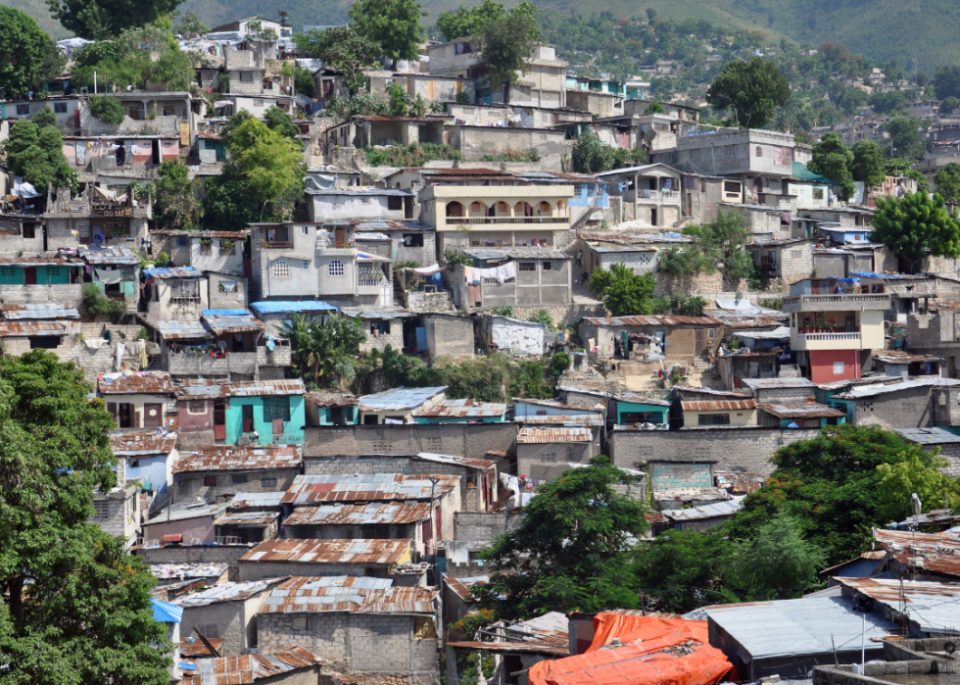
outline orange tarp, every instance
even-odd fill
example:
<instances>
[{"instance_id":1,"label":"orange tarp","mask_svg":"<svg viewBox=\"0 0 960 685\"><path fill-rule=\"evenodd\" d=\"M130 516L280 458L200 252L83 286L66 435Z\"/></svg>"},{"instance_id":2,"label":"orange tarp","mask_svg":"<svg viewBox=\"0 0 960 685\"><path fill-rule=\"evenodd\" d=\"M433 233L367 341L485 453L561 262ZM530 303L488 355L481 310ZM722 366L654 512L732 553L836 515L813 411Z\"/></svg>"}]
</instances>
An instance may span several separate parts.
<instances>
[{"instance_id":1,"label":"orange tarp","mask_svg":"<svg viewBox=\"0 0 960 685\"><path fill-rule=\"evenodd\" d=\"M552 661L541 661L530 667L529 685L708 685L738 678L737 672L721 651L709 645L707 622L602 613L594 618L596 632L593 642L585 654ZM684 645L689 641L693 641L691 654L679 655L663 650ZM604 649L614 638L618 638L623 646Z\"/></svg>"}]
</instances>

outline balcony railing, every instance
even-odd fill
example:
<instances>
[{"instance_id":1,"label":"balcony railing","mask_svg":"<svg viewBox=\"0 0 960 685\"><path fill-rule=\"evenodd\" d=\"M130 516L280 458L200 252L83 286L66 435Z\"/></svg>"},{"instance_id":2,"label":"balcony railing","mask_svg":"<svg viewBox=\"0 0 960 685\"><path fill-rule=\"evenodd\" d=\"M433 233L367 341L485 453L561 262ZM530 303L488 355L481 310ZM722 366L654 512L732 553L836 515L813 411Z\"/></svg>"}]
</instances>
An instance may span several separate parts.
<instances>
[{"instance_id":1,"label":"balcony railing","mask_svg":"<svg viewBox=\"0 0 960 685\"><path fill-rule=\"evenodd\" d=\"M829 332L825 333L802 333L798 334L798 341L802 343L805 342L822 341L826 342L831 341L859 341L861 338L861 332Z\"/></svg>"},{"instance_id":2,"label":"balcony railing","mask_svg":"<svg viewBox=\"0 0 960 685\"><path fill-rule=\"evenodd\" d=\"M814 303L820 303L829 304L841 302L846 302L883 303L889 301L890 296L886 294L836 294L834 295L806 295L787 297L782 300L782 305L788 305Z\"/></svg>"},{"instance_id":3,"label":"balcony railing","mask_svg":"<svg viewBox=\"0 0 960 685\"><path fill-rule=\"evenodd\" d=\"M454 217L448 216L445 223L450 224L483 225L508 224L568 224L570 220L569 217Z\"/></svg>"},{"instance_id":4,"label":"balcony railing","mask_svg":"<svg viewBox=\"0 0 960 685\"><path fill-rule=\"evenodd\" d=\"M293 241L280 241L276 240L270 241L265 240L263 243L263 247L266 249L293 249Z\"/></svg>"}]
</instances>

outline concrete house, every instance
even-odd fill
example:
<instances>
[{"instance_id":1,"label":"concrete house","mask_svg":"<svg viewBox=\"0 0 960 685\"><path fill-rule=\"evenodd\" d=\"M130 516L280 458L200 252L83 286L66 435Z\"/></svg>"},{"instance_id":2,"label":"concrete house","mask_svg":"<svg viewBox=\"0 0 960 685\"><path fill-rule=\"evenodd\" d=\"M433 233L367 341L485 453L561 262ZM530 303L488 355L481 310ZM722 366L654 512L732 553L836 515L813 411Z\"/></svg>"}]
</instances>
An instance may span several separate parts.
<instances>
[{"instance_id":1,"label":"concrete house","mask_svg":"<svg viewBox=\"0 0 960 685\"><path fill-rule=\"evenodd\" d=\"M284 576L325 576L342 575L390 578L397 566L412 562L412 539L283 539L264 541L239 559L240 581L247 581Z\"/></svg>"},{"instance_id":2,"label":"concrete house","mask_svg":"<svg viewBox=\"0 0 960 685\"><path fill-rule=\"evenodd\" d=\"M348 391L338 392L316 391L305 394L306 408L306 426L337 426L356 425L359 421L358 398Z\"/></svg>"},{"instance_id":3,"label":"concrete house","mask_svg":"<svg viewBox=\"0 0 960 685\"><path fill-rule=\"evenodd\" d=\"M480 337L484 349L493 352L502 352L513 355L522 355L543 356L545 349L546 325L537 322L527 321L509 317L486 314L480 314Z\"/></svg>"},{"instance_id":4,"label":"concrete house","mask_svg":"<svg viewBox=\"0 0 960 685\"><path fill-rule=\"evenodd\" d=\"M814 268L813 252L816 242L811 239L792 238L780 240L767 240L751 242L746 246L752 257L755 265L759 267L763 281L769 285L790 285L798 281L810 278Z\"/></svg>"},{"instance_id":5,"label":"concrete house","mask_svg":"<svg viewBox=\"0 0 960 685\"><path fill-rule=\"evenodd\" d=\"M837 410L827 406L807 401L809 402L783 402L757 405L758 421L761 426L787 428L821 428L830 425L841 425L846 423L846 412Z\"/></svg>"},{"instance_id":6,"label":"concrete house","mask_svg":"<svg viewBox=\"0 0 960 685\"><path fill-rule=\"evenodd\" d=\"M220 515L214 522L216 538L228 544L255 544L278 536L280 515L277 511L235 511L231 509ZM235 497L231 502L231 508L236 501Z\"/></svg>"},{"instance_id":7,"label":"concrete house","mask_svg":"<svg viewBox=\"0 0 960 685\"><path fill-rule=\"evenodd\" d=\"M669 411L672 403L662 398L632 393L625 393L611 397L608 412L608 422L618 426L641 424L648 424L656 429L666 430L669 426ZM605 398L600 402L606 402ZM567 402L571 401L568 396Z\"/></svg>"},{"instance_id":8,"label":"concrete house","mask_svg":"<svg viewBox=\"0 0 960 685\"><path fill-rule=\"evenodd\" d=\"M92 282L97 284L108 298L125 303L127 314L136 312L140 298L140 258L131 248L123 246L101 248L79 248L78 253L91 271Z\"/></svg>"},{"instance_id":9,"label":"concrete house","mask_svg":"<svg viewBox=\"0 0 960 685\"><path fill-rule=\"evenodd\" d=\"M594 436L594 429L587 427L526 426L522 428L517 438L517 472L537 481L547 481L557 478L574 463L585 464L593 457L600 453L599 438Z\"/></svg>"},{"instance_id":10,"label":"concrete house","mask_svg":"<svg viewBox=\"0 0 960 685\"><path fill-rule=\"evenodd\" d=\"M84 261L71 257L36 255L37 256L24 255L0 258L0 286L4 290L4 303L17 304L40 304L55 302L70 307L76 307L80 302L83 278Z\"/></svg>"},{"instance_id":11,"label":"concrete house","mask_svg":"<svg viewBox=\"0 0 960 685\"><path fill-rule=\"evenodd\" d=\"M431 507L429 502L372 502L363 504L327 504L317 507L298 507L284 521L285 535L293 539L411 539L419 556L433 552L423 542L431 540Z\"/></svg>"},{"instance_id":12,"label":"concrete house","mask_svg":"<svg viewBox=\"0 0 960 685\"><path fill-rule=\"evenodd\" d=\"M332 188L319 188L308 186L305 192L309 197L309 211L312 222L335 224L339 222L349 223L364 220L400 221L404 219L412 219L413 194L409 191L387 188L355 186L340 189Z\"/></svg>"},{"instance_id":13,"label":"concrete house","mask_svg":"<svg viewBox=\"0 0 960 685\"><path fill-rule=\"evenodd\" d=\"M742 386L748 389L758 404L770 404L776 402L804 402L815 399L817 384L805 378L775 378L773 379L742 379Z\"/></svg>"},{"instance_id":14,"label":"concrete house","mask_svg":"<svg viewBox=\"0 0 960 685\"><path fill-rule=\"evenodd\" d=\"M303 443L303 428L305 424L304 399L305 388L301 380L225 382L213 379L185 379L177 391L178 409L178 425L182 440L189 440L192 445L208 445L219 441L227 445L249 444L258 445L283 444L298 445Z\"/></svg>"},{"instance_id":15,"label":"concrete house","mask_svg":"<svg viewBox=\"0 0 960 685\"><path fill-rule=\"evenodd\" d=\"M455 301L465 310L501 306L524 307L565 306L573 303L572 291L571 256L559 250L541 247L475 248L464 249L465 254L473 260L474 266L456 265L452 274Z\"/></svg>"},{"instance_id":16,"label":"concrete house","mask_svg":"<svg viewBox=\"0 0 960 685\"><path fill-rule=\"evenodd\" d=\"M366 577L328 578L302 577L289 580L277 587L261 606L258 621L259 642L262 651L277 649L289 644L301 645L320 656L326 666L340 672L378 679L403 677L404 681L425 685L439 679L437 656L438 642L437 592L434 588L385 586L380 579Z\"/></svg>"},{"instance_id":17,"label":"concrete house","mask_svg":"<svg viewBox=\"0 0 960 685\"><path fill-rule=\"evenodd\" d=\"M137 495L140 488L135 484L118 486L105 493L95 493L93 503L95 512L87 522L97 524L105 533L122 538L124 542L124 549L128 550L133 547L140 532L140 514Z\"/></svg>"},{"instance_id":18,"label":"concrete house","mask_svg":"<svg viewBox=\"0 0 960 685\"><path fill-rule=\"evenodd\" d=\"M603 414L606 409L604 403L600 402L591 407L567 405L560 401L523 398L513 398L514 406L514 420L518 423L526 425L600 426L604 426Z\"/></svg>"},{"instance_id":19,"label":"concrete house","mask_svg":"<svg viewBox=\"0 0 960 685\"><path fill-rule=\"evenodd\" d=\"M173 483L173 467L179 459L179 453L176 448L176 434L158 432L144 433L119 433L111 435L111 449L118 460L117 473L119 485L137 482L141 491L152 492L156 499L155 504L163 504L168 496L168 486Z\"/></svg>"},{"instance_id":20,"label":"concrete house","mask_svg":"<svg viewBox=\"0 0 960 685\"><path fill-rule=\"evenodd\" d=\"M214 521L228 507L229 501L209 504L196 499L196 501L176 502L166 507L142 524L144 544L149 547L159 547L162 542L195 545L217 542ZM223 569L217 576L226 573L227 565L224 565Z\"/></svg>"},{"instance_id":21,"label":"concrete house","mask_svg":"<svg viewBox=\"0 0 960 685\"><path fill-rule=\"evenodd\" d=\"M99 395L104 398L107 411L112 414L119 429L167 428L174 429L176 424L176 388L170 374L163 372L139 372L135 374L126 374L118 372L101 375L97 384Z\"/></svg>"},{"instance_id":22,"label":"concrete house","mask_svg":"<svg viewBox=\"0 0 960 685\"><path fill-rule=\"evenodd\" d=\"M683 413L683 423L685 428L698 427L725 426L757 426L757 405L754 399L742 399L687 400L680 402Z\"/></svg>"},{"instance_id":23,"label":"concrete house","mask_svg":"<svg viewBox=\"0 0 960 685\"><path fill-rule=\"evenodd\" d=\"M414 332L417 337L416 351L424 351L423 341L428 359L433 360L439 357L448 357L458 361L473 358L475 354L475 343L476 335L474 318L461 316L458 314L442 312L431 312L420 315L420 324Z\"/></svg>"},{"instance_id":24,"label":"concrete house","mask_svg":"<svg viewBox=\"0 0 960 685\"><path fill-rule=\"evenodd\" d=\"M960 381L936 376L926 376L915 379L883 384L861 385L832 396L831 403L837 407L845 407L847 422L857 426L876 424L889 429L960 425Z\"/></svg>"},{"instance_id":25,"label":"concrete house","mask_svg":"<svg viewBox=\"0 0 960 685\"><path fill-rule=\"evenodd\" d=\"M191 266L201 271L214 271L239 275L244 273L244 259L243 254L244 244L249 235L249 231L152 231L151 235L159 236L159 244L153 247L154 253L166 252L174 263L183 266Z\"/></svg>"},{"instance_id":26,"label":"concrete house","mask_svg":"<svg viewBox=\"0 0 960 685\"><path fill-rule=\"evenodd\" d=\"M193 267L155 267L143 271L146 281L144 285L144 297L147 301L147 320L154 325L161 321L184 320L188 321L198 319L202 310L207 309L209 301L208 282L204 274Z\"/></svg>"},{"instance_id":27,"label":"concrete house","mask_svg":"<svg viewBox=\"0 0 960 685\"><path fill-rule=\"evenodd\" d=\"M388 345L397 351L402 351L404 347L404 322L412 317L412 313L402 309L344 309L340 311L345 318L358 318L367 337L359 346L361 352L367 353L375 349L381 352L385 350Z\"/></svg>"},{"instance_id":28,"label":"concrete house","mask_svg":"<svg viewBox=\"0 0 960 685\"><path fill-rule=\"evenodd\" d=\"M185 635L191 635L196 628L205 638L219 638L223 640L220 652L222 656L238 656L257 646L257 615L261 604L272 588L284 579L277 578L244 583L230 583L209 588L177 598L173 603L183 609L181 629Z\"/></svg>"},{"instance_id":29,"label":"concrete house","mask_svg":"<svg viewBox=\"0 0 960 685\"><path fill-rule=\"evenodd\" d=\"M138 247L147 236L148 222L152 217L152 208L149 202L143 204L130 198L120 199L124 195L105 188L93 186L87 189L86 194L72 199L69 192L59 192L56 200L48 202L44 217L47 239L46 250L53 251L63 248L75 249L79 244L109 246L129 241Z\"/></svg>"},{"instance_id":30,"label":"concrete house","mask_svg":"<svg viewBox=\"0 0 960 685\"><path fill-rule=\"evenodd\" d=\"M417 423L413 413L417 410L425 410L443 403L446 399L445 394L446 386L433 387L411 388L402 387L360 397L359 402L360 423L364 425L395 424L408 424Z\"/></svg>"},{"instance_id":31,"label":"concrete house","mask_svg":"<svg viewBox=\"0 0 960 685\"><path fill-rule=\"evenodd\" d=\"M301 448L293 446L273 445L250 447L238 447L234 445L199 447L183 455L173 468L174 480L174 501L180 502L199 499L209 502L231 500L238 492L271 492L287 490L302 470Z\"/></svg>"},{"instance_id":32,"label":"concrete house","mask_svg":"<svg viewBox=\"0 0 960 685\"><path fill-rule=\"evenodd\" d=\"M339 309L335 306L323 302L306 300L304 301L264 301L251 303L250 307L264 324L266 333L277 338L281 337L283 324L290 323L292 314L297 313L307 326L314 321L321 325Z\"/></svg>"},{"instance_id":33,"label":"concrete house","mask_svg":"<svg viewBox=\"0 0 960 685\"><path fill-rule=\"evenodd\" d=\"M625 335L629 343L631 335L642 335L667 344L662 349L666 364L679 363L692 367L695 360L701 357L706 349L707 341L715 338L722 322L715 318L703 316L698 317L682 316L635 316L631 317L584 318L580 324L580 338L588 343L587 352L602 358L612 358L623 355Z\"/></svg>"},{"instance_id":34,"label":"concrete house","mask_svg":"<svg viewBox=\"0 0 960 685\"><path fill-rule=\"evenodd\" d=\"M609 183L611 196L620 196L623 213L622 221L637 222L638 227L677 227L681 219L682 208L681 191L681 172L664 164L649 164L597 174L597 178Z\"/></svg>"},{"instance_id":35,"label":"concrete house","mask_svg":"<svg viewBox=\"0 0 960 685\"><path fill-rule=\"evenodd\" d=\"M331 146L362 149L370 146L413 145L424 143L441 144L445 142L443 133L445 120L451 118L433 115L426 117L404 117L381 115L357 115L351 117L346 121L325 131L323 135Z\"/></svg>"},{"instance_id":36,"label":"concrete house","mask_svg":"<svg viewBox=\"0 0 960 685\"><path fill-rule=\"evenodd\" d=\"M261 683L265 685L313 685L321 679L321 659L300 646L290 646L276 651L236 656L196 660L197 667L194 675L187 675L180 681L181 685L207 685L210 681L223 679L229 682L246 683Z\"/></svg>"},{"instance_id":37,"label":"concrete house","mask_svg":"<svg viewBox=\"0 0 960 685\"><path fill-rule=\"evenodd\" d=\"M72 337L81 332L78 309L57 304L0 304L0 341L4 345L5 353L11 356L18 356L34 349L47 349L53 351L64 360L79 361L77 357L78 341ZM106 364L106 369L113 368L113 359L108 354L106 360L96 358L100 356L94 350L93 357L94 367L98 362ZM96 373L102 372L103 368L94 368ZM88 365L82 364L86 371Z\"/></svg>"},{"instance_id":38,"label":"concrete house","mask_svg":"<svg viewBox=\"0 0 960 685\"><path fill-rule=\"evenodd\" d=\"M447 399L443 403L427 408L417 409L413 413L416 422L423 424L463 423L496 423L505 421L507 407L505 403L478 402L471 399L451 400Z\"/></svg>"},{"instance_id":39,"label":"concrete house","mask_svg":"<svg viewBox=\"0 0 960 685\"><path fill-rule=\"evenodd\" d=\"M44 225L43 220L40 216L11 214L5 212L0 218L0 256L15 256L19 253L39 254L44 252ZM0 188L6 196L7 189L0 180Z\"/></svg>"}]
</instances>

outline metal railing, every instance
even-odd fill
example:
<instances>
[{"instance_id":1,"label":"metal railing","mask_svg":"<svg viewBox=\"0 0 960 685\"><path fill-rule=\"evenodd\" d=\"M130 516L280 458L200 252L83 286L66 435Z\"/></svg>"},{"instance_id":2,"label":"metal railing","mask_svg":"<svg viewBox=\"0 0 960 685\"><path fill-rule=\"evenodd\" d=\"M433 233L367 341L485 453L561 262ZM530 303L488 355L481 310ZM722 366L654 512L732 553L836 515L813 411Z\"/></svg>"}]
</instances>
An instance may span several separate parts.
<instances>
[{"instance_id":1,"label":"metal railing","mask_svg":"<svg viewBox=\"0 0 960 685\"><path fill-rule=\"evenodd\" d=\"M806 295L787 297L782 300L782 305L806 303L827 303L850 302L872 302L879 303L888 302L891 297L887 294L836 294L834 295Z\"/></svg>"},{"instance_id":2,"label":"metal railing","mask_svg":"<svg viewBox=\"0 0 960 685\"><path fill-rule=\"evenodd\" d=\"M569 217L456 217L446 216L446 224L485 225L508 224L568 224L570 220Z\"/></svg>"},{"instance_id":3,"label":"metal railing","mask_svg":"<svg viewBox=\"0 0 960 685\"><path fill-rule=\"evenodd\" d=\"M265 249L293 249L293 241L266 241L266 240L262 242Z\"/></svg>"},{"instance_id":4,"label":"metal railing","mask_svg":"<svg viewBox=\"0 0 960 685\"><path fill-rule=\"evenodd\" d=\"M819 341L839 341L844 340L859 341L861 338L861 332L828 332L826 333L804 333L798 334L798 341L802 342Z\"/></svg>"}]
</instances>

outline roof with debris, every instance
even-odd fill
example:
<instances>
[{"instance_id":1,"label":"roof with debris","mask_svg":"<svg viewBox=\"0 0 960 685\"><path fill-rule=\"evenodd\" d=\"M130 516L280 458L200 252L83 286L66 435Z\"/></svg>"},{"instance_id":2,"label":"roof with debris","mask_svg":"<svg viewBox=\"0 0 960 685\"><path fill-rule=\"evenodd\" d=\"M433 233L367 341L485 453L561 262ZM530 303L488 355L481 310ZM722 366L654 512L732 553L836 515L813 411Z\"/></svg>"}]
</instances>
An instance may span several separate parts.
<instances>
[{"instance_id":1,"label":"roof with debris","mask_svg":"<svg viewBox=\"0 0 960 685\"><path fill-rule=\"evenodd\" d=\"M631 392L621 394L613 395L612 399L619 402L638 404L647 404L651 405L669 407L672 403L668 400L662 398L639 394Z\"/></svg>"},{"instance_id":2,"label":"roof with debris","mask_svg":"<svg viewBox=\"0 0 960 685\"><path fill-rule=\"evenodd\" d=\"M874 578L835 577L835 581L841 586L882 605L886 613L894 617L903 616L908 619L913 629L923 633L960 635L960 616L957 611L957 606L960 602L960 586L945 583Z\"/></svg>"},{"instance_id":3,"label":"roof with debris","mask_svg":"<svg viewBox=\"0 0 960 685\"><path fill-rule=\"evenodd\" d=\"M214 526L235 526L240 527L263 528L268 527L279 518L279 512L275 511L264 511L228 510L218 517L214 522Z\"/></svg>"},{"instance_id":4,"label":"roof with debris","mask_svg":"<svg viewBox=\"0 0 960 685\"><path fill-rule=\"evenodd\" d=\"M79 321L52 320L46 321L8 321L0 321L0 337L60 336L74 335L81 332L81 325Z\"/></svg>"},{"instance_id":5,"label":"roof with debris","mask_svg":"<svg viewBox=\"0 0 960 685\"><path fill-rule=\"evenodd\" d=\"M200 659L196 661L196 674L184 676L179 685L242 685L292 672L317 666L322 663L322 658L297 645L279 651L263 654L252 654L214 658Z\"/></svg>"},{"instance_id":6,"label":"roof with debris","mask_svg":"<svg viewBox=\"0 0 960 685\"><path fill-rule=\"evenodd\" d=\"M98 248L93 247L81 248L78 250L79 256L89 264L94 265L132 265L139 266L141 263L139 257L133 249L125 246L110 246L106 247Z\"/></svg>"},{"instance_id":7,"label":"roof with debris","mask_svg":"<svg viewBox=\"0 0 960 685\"><path fill-rule=\"evenodd\" d=\"M186 379L180 383L177 393L178 399L215 399L229 397L253 397L276 396L303 395L306 389L302 379L246 381L227 382L216 379Z\"/></svg>"},{"instance_id":8,"label":"roof with debris","mask_svg":"<svg viewBox=\"0 0 960 685\"><path fill-rule=\"evenodd\" d=\"M163 371L153 371L149 372L125 372L104 374L98 377L98 389L101 394L151 394L174 395L176 391L176 387L170 374Z\"/></svg>"},{"instance_id":9,"label":"roof with debris","mask_svg":"<svg viewBox=\"0 0 960 685\"><path fill-rule=\"evenodd\" d=\"M526 415L515 419L516 423L531 425L558 426L573 427L583 426L594 427L604 426L605 421L602 415L597 413L585 413L581 414L547 415Z\"/></svg>"},{"instance_id":10,"label":"roof with debris","mask_svg":"<svg viewBox=\"0 0 960 685\"><path fill-rule=\"evenodd\" d=\"M246 508L261 508L280 507L282 498L285 493L282 491L276 492L236 493L229 505L231 510Z\"/></svg>"},{"instance_id":11,"label":"roof with debris","mask_svg":"<svg viewBox=\"0 0 960 685\"><path fill-rule=\"evenodd\" d=\"M413 417L443 419L472 419L501 417L508 411L505 403L482 402L471 399L464 399L452 400L448 399L443 402L427 408L419 407L413 413Z\"/></svg>"},{"instance_id":12,"label":"roof with debris","mask_svg":"<svg viewBox=\"0 0 960 685\"><path fill-rule=\"evenodd\" d=\"M199 592L175 599L172 603L184 607L201 607L223 602L244 600L256 595L285 580L285 578L271 578L249 582L233 582L208 588Z\"/></svg>"},{"instance_id":13,"label":"roof with debris","mask_svg":"<svg viewBox=\"0 0 960 685\"><path fill-rule=\"evenodd\" d=\"M211 578L218 579L229 571L229 565L225 563L166 563L164 564L146 564L147 568L156 578L161 580L179 578L187 579L196 578Z\"/></svg>"},{"instance_id":14,"label":"roof with debris","mask_svg":"<svg viewBox=\"0 0 960 685\"><path fill-rule=\"evenodd\" d=\"M488 584L490 579L489 575L485 575L469 577L461 577L455 578L443 574L443 582L448 587L463 601L471 601L473 597L469 589L473 585L484 585Z\"/></svg>"},{"instance_id":15,"label":"roof with debris","mask_svg":"<svg viewBox=\"0 0 960 685\"><path fill-rule=\"evenodd\" d=\"M475 641L445 642L446 647L482 651L521 653L530 653L553 656L566 657L570 656L570 638L568 632L560 631L543 631L520 640L516 640L497 642Z\"/></svg>"},{"instance_id":16,"label":"roof with debris","mask_svg":"<svg viewBox=\"0 0 960 685\"><path fill-rule=\"evenodd\" d=\"M874 360L894 364L902 364L932 362L939 362L943 360L940 357L933 355L913 353L909 353L898 350L883 350L875 352L872 356Z\"/></svg>"},{"instance_id":17,"label":"roof with debris","mask_svg":"<svg viewBox=\"0 0 960 685\"><path fill-rule=\"evenodd\" d=\"M359 397L360 411L368 412L401 411L414 409L445 391L447 386L412 388L401 387L374 394Z\"/></svg>"},{"instance_id":18,"label":"roof with debris","mask_svg":"<svg viewBox=\"0 0 960 685\"><path fill-rule=\"evenodd\" d=\"M463 251L469 257L484 261L530 259L569 260L573 258L570 255L556 249L536 247L508 247L506 248L468 248Z\"/></svg>"},{"instance_id":19,"label":"roof with debris","mask_svg":"<svg viewBox=\"0 0 960 685\"><path fill-rule=\"evenodd\" d=\"M915 567L925 573L931 573L953 577L960 577L960 533L947 531L938 533L924 533L909 531L878 529L874 531L874 537L895 560L908 567Z\"/></svg>"},{"instance_id":20,"label":"roof with debris","mask_svg":"<svg viewBox=\"0 0 960 685\"><path fill-rule=\"evenodd\" d=\"M490 460L450 455L431 453L418 453L414 458L425 461L460 466L477 469L488 469L494 467L496 462Z\"/></svg>"},{"instance_id":21,"label":"roof with debris","mask_svg":"<svg viewBox=\"0 0 960 685\"><path fill-rule=\"evenodd\" d=\"M814 402L777 402L757 405L757 409L782 419L838 418L846 416L846 413Z\"/></svg>"},{"instance_id":22,"label":"roof with debris","mask_svg":"<svg viewBox=\"0 0 960 685\"><path fill-rule=\"evenodd\" d=\"M741 384L753 390L785 389L796 388L813 388L817 386L811 380L804 378L771 378L765 379L743 378Z\"/></svg>"},{"instance_id":23,"label":"roof with debris","mask_svg":"<svg viewBox=\"0 0 960 685\"><path fill-rule=\"evenodd\" d=\"M201 318L215 334L220 335L228 333L259 332L264 330L264 324L246 309L229 309L225 310L202 310Z\"/></svg>"},{"instance_id":24,"label":"roof with debris","mask_svg":"<svg viewBox=\"0 0 960 685\"><path fill-rule=\"evenodd\" d=\"M920 428L892 429L905 439L918 444L926 444L935 445L955 443L960 443L960 436L950 432L940 427L934 427L930 428Z\"/></svg>"},{"instance_id":25,"label":"roof with debris","mask_svg":"<svg viewBox=\"0 0 960 685\"><path fill-rule=\"evenodd\" d=\"M348 391L341 391L337 392L327 391L313 391L305 394L305 398L317 407L332 407L357 406L359 401L357 397L352 393Z\"/></svg>"},{"instance_id":26,"label":"roof with debris","mask_svg":"<svg viewBox=\"0 0 960 685\"><path fill-rule=\"evenodd\" d=\"M586 443L594 441L591 428L585 427L541 428L523 427L517 437L517 444L540 444L581 442Z\"/></svg>"},{"instance_id":27,"label":"roof with debris","mask_svg":"<svg viewBox=\"0 0 960 685\"><path fill-rule=\"evenodd\" d=\"M282 499L283 504L304 505L326 502L353 502L427 499L441 496L459 485L459 476L433 476L438 481L434 484L427 475L408 475L392 473L378 474L302 475L296 477L293 484L284 495Z\"/></svg>"},{"instance_id":28,"label":"roof with debris","mask_svg":"<svg viewBox=\"0 0 960 685\"><path fill-rule=\"evenodd\" d=\"M381 587L385 579L345 577L340 584L331 584L329 578L297 577L283 583L272 591L269 597L264 600L259 610L260 614L275 613L303 613L336 612L382 614L434 614L438 594L433 587Z\"/></svg>"},{"instance_id":29,"label":"roof with debris","mask_svg":"<svg viewBox=\"0 0 960 685\"><path fill-rule=\"evenodd\" d=\"M344 505L332 504L315 507L298 507L284 522L285 526L300 525L366 525L381 524L402 525L416 523L430 518L430 502L371 502L364 504Z\"/></svg>"},{"instance_id":30,"label":"roof with debris","mask_svg":"<svg viewBox=\"0 0 960 685\"><path fill-rule=\"evenodd\" d=\"M111 434L111 446L115 456L135 456L168 455L175 449L177 433L143 432L144 433L133 433Z\"/></svg>"},{"instance_id":31,"label":"roof with debris","mask_svg":"<svg viewBox=\"0 0 960 685\"><path fill-rule=\"evenodd\" d=\"M214 471L246 471L280 469L299 469L303 462L299 449L295 447L282 445L250 446L219 445L198 448L180 459L173 467L173 473L188 473Z\"/></svg>"},{"instance_id":32,"label":"roof with debris","mask_svg":"<svg viewBox=\"0 0 960 685\"><path fill-rule=\"evenodd\" d=\"M266 314L283 314L292 313L338 311L338 307L320 301L310 300L305 301L271 301L255 302L250 304L250 308L260 317Z\"/></svg>"},{"instance_id":33,"label":"roof with debris","mask_svg":"<svg viewBox=\"0 0 960 685\"><path fill-rule=\"evenodd\" d=\"M329 564L350 564L388 566L398 563L409 550L413 541L407 538L397 539L273 539L262 542L240 559L241 562L271 562Z\"/></svg>"},{"instance_id":34,"label":"roof with debris","mask_svg":"<svg viewBox=\"0 0 960 685\"><path fill-rule=\"evenodd\" d=\"M598 326L677 326L688 325L711 326L719 326L721 321L711 317L683 316L629 316L627 317L606 317L600 318L586 317L582 320Z\"/></svg>"},{"instance_id":35,"label":"roof with debris","mask_svg":"<svg viewBox=\"0 0 960 685\"><path fill-rule=\"evenodd\" d=\"M211 330L200 320L195 320L181 321L171 320L156 322L155 326L164 340L207 339L215 337Z\"/></svg>"},{"instance_id":36,"label":"roof with debris","mask_svg":"<svg viewBox=\"0 0 960 685\"><path fill-rule=\"evenodd\" d=\"M742 497L687 508L675 509L666 509L661 511L664 517L675 523L681 523L689 521L694 521L733 516L742 508Z\"/></svg>"}]
</instances>

